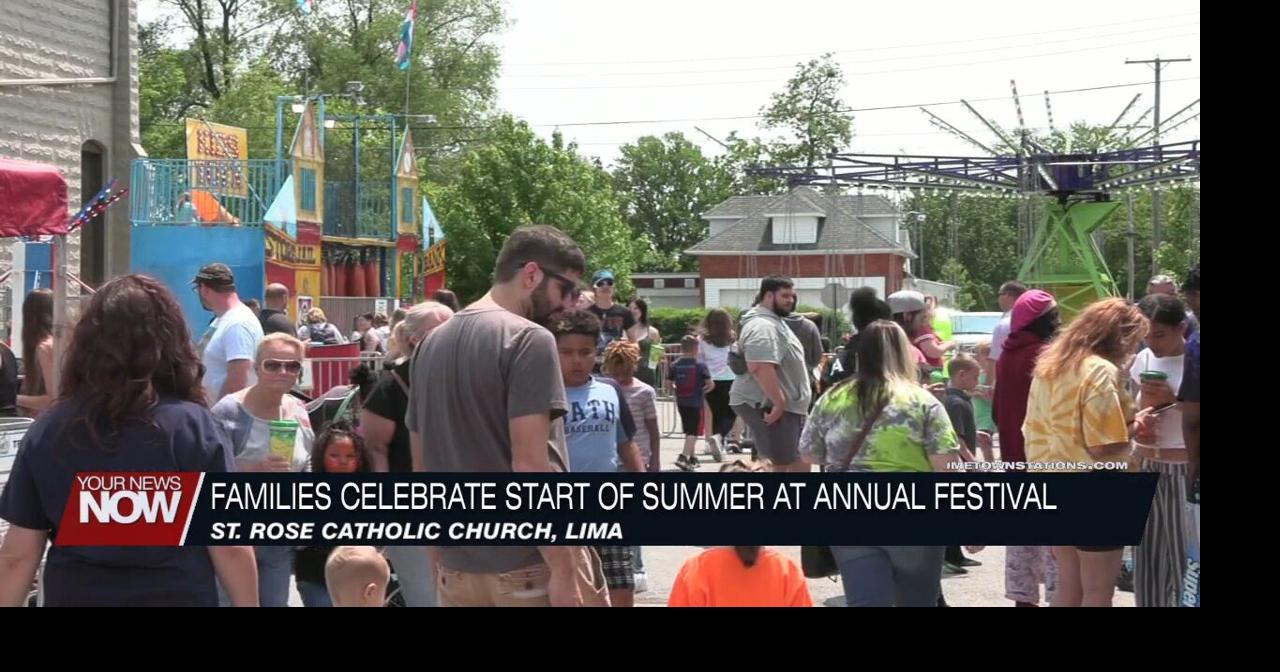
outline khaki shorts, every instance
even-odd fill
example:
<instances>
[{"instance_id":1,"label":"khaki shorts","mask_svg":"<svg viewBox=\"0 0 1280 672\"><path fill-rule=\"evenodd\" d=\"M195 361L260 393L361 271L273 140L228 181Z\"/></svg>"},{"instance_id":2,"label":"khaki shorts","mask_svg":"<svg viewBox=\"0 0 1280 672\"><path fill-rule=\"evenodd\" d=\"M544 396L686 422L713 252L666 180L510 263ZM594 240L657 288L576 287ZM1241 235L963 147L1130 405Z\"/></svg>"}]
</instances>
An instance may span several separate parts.
<instances>
[{"instance_id":1,"label":"khaki shorts","mask_svg":"<svg viewBox=\"0 0 1280 672\"><path fill-rule=\"evenodd\" d=\"M551 575L549 567L544 563L503 573L491 574L470 573L439 567L436 581L439 607L551 607L548 588ZM577 581L585 606L609 606L608 590L598 554L591 547L574 547L577 554Z\"/></svg>"}]
</instances>

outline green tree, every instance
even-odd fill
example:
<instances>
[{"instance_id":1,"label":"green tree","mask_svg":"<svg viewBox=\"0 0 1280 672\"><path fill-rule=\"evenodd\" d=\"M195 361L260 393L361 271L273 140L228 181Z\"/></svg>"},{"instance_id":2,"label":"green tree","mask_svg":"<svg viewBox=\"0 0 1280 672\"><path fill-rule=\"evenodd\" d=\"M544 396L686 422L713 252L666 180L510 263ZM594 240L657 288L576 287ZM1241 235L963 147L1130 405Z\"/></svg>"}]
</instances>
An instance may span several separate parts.
<instances>
[{"instance_id":1,"label":"green tree","mask_svg":"<svg viewBox=\"0 0 1280 672\"><path fill-rule=\"evenodd\" d=\"M399 70L394 62L408 0L348 0L318 4L313 14L284 23L284 29L269 41L268 52L276 69L285 74L297 92L345 93L349 82L361 82L360 102L333 101L335 111L404 114L435 116L433 125L418 117L411 120L418 158L429 180L447 181L457 168L452 162L483 137L483 126L493 111L500 64L499 50L493 39L508 25L500 0L433 0L419 3L409 71ZM370 142L369 151L391 151L392 144Z\"/></svg>"},{"instance_id":2,"label":"green tree","mask_svg":"<svg viewBox=\"0 0 1280 672\"><path fill-rule=\"evenodd\" d=\"M729 134L725 141L727 148L724 154L717 158L717 163L729 176L732 181L732 192L737 195L778 195L785 192L787 188L786 180L749 174L752 168L775 166L769 146L759 138L744 139L735 132Z\"/></svg>"},{"instance_id":3,"label":"green tree","mask_svg":"<svg viewBox=\"0 0 1280 672\"><path fill-rule=\"evenodd\" d=\"M1018 252L1018 200L974 197L957 194L932 194L916 193L904 204L904 211L924 214L924 224L919 224L919 218L912 214L904 218L904 225L909 228L914 249L918 254L923 247L924 271L915 271L920 277L955 284L946 278L948 261L955 261L966 271L969 282L969 308L977 310L994 310L996 306L996 291L1001 283L1016 278L1021 262ZM912 269L920 268L916 259Z\"/></svg>"},{"instance_id":4,"label":"green tree","mask_svg":"<svg viewBox=\"0 0 1280 672\"><path fill-rule=\"evenodd\" d=\"M248 126L252 158L274 157L275 96L293 94L348 94L348 82L361 82L360 100L329 98L326 109L337 113L404 114L408 87L408 113L437 117L431 125L422 117L413 118L415 146L424 174L437 181L448 181L456 171L455 163L473 143L483 141L483 128L495 102L499 59L493 39L507 24L500 0L433 0L421 3L415 28L412 66L407 74L394 65L407 0L328 0L317 2L311 15L301 15L294 0L163 0L167 23L144 25L140 62L144 145L153 157L183 157L182 119L191 114L215 122ZM361 169L373 180L385 176L399 141L385 124L370 122L362 128L363 153L369 154ZM338 153L352 145L346 122L327 133L330 146ZM297 124L297 116L286 113L284 135L287 144ZM338 176L345 164L338 155L329 160ZM190 41L177 44L174 39L191 36Z\"/></svg>"},{"instance_id":5,"label":"green tree","mask_svg":"<svg viewBox=\"0 0 1280 672\"><path fill-rule=\"evenodd\" d=\"M949 258L942 264L940 272L940 281L955 286L959 288L956 300L956 307L963 311L981 311L991 309L986 302L986 295L995 293L989 292L987 286L973 279L966 268L958 259Z\"/></svg>"},{"instance_id":6,"label":"green tree","mask_svg":"<svg viewBox=\"0 0 1280 672\"><path fill-rule=\"evenodd\" d=\"M770 146L772 160L791 165L809 167L825 165L827 154L846 148L853 137L852 121L839 94L847 84L840 66L829 53L797 66L797 71L789 80L785 89L772 95L768 104L761 109L763 127L768 130L785 132L783 138Z\"/></svg>"},{"instance_id":7,"label":"green tree","mask_svg":"<svg viewBox=\"0 0 1280 672\"><path fill-rule=\"evenodd\" d=\"M725 140L725 152L716 160L733 180L733 193L745 195L776 195L786 192L788 185L785 179L750 174L752 169L763 167L823 167L830 152L845 149L853 137L852 120L840 95L846 81L839 65L827 54L820 58L798 64L796 72L789 80L785 88L771 95L768 103L761 108L762 121L760 127L779 137L769 141L756 137L747 138L732 132Z\"/></svg>"},{"instance_id":8,"label":"green tree","mask_svg":"<svg viewBox=\"0 0 1280 672\"><path fill-rule=\"evenodd\" d=\"M194 36L190 44L190 50L198 60L194 79L211 99L219 99L233 88L244 58L251 55L268 29L279 26L290 15L289 6L295 4L287 0L163 0L162 4L172 9L178 25L191 31Z\"/></svg>"},{"instance_id":9,"label":"green tree","mask_svg":"<svg viewBox=\"0 0 1280 672\"><path fill-rule=\"evenodd\" d=\"M139 111L142 143L151 156L158 158L182 158L185 154L185 136L181 120L189 114L205 114L209 104L209 97L193 75L198 64L193 51L170 47L165 40L173 29L174 21L170 18L164 18L139 26L139 77L142 84L139 91Z\"/></svg>"},{"instance_id":10,"label":"green tree","mask_svg":"<svg viewBox=\"0 0 1280 672\"><path fill-rule=\"evenodd\" d=\"M429 191L448 240L449 285L465 297L477 297L489 287L497 254L511 231L522 225L537 223L554 225L568 233L583 248L590 269L612 268L617 276L621 297L631 293L630 274L634 260L631 232L623 220L610 175L578 154L574 145L564 145L558 135L549 143L538 137L527 124L504 115L493 122L487 142L472 149L461 161L456 181L448 186L433 185Z\"/></svg>"},{"instance_id":11,"label":"green tree","mask_svg":"<svg viewBox=\"0 0 1280 672\"><path fill-rule=\"evenodd\" d=\"M635 236L637 253L641 256L636 270L653 271L691 271L696 269L696 259L683 254L684 250L705 239L707 226L701 215L732 194L732 181L728 172L720 165L704 156L700 148L677 131L660 137L646 136L622 147L613 175L626 220Z\"/></svg>"}]
</instances>

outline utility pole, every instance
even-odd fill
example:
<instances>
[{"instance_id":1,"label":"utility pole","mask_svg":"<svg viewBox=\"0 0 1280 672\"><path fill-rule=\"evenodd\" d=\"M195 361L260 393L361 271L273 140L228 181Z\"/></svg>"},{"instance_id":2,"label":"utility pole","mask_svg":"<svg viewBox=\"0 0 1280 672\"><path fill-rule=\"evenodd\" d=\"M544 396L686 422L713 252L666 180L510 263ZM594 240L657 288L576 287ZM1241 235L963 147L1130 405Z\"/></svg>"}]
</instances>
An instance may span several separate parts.
<instances>
[{"instance_id":1,"label":"utility pole","mask_svg":"<svg viewBox=\"0 0 1280 672\"><path fill-rule=\"evenodd\" d=\"M1153 146L1158 146L1161 141L1160 133L1161 119L1160 107L1161 103L1161 84L1163 68L1172 63L1191 62L1191 58L1165 59L1158 56L1154 59L1138 60L1126 59L1126 64L1140 64L1152 66L1155 76L1155 88L1154 117L1154 135ZM1152 193L1153 220L1152 255L1152 274L1159 273L1158 263L1155 253L1162 241L1163 233L1161 193L1157 187Z\"/></svg>"}]
</instances>

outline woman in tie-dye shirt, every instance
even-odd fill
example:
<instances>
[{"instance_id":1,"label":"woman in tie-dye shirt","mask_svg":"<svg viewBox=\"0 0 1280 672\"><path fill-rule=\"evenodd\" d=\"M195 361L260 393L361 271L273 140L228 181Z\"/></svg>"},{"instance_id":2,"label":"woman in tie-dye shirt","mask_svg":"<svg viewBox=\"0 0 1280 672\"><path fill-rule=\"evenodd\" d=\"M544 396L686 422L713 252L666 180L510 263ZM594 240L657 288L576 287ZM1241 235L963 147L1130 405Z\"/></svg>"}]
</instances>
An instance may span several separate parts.
<instances>
[{"instance_id":1,"label":"woman in tie-dye shirt","mask_svg":"<svg viewBox=\"0 0 1280 672\"><path fill-rule=\"evenodd\" d=\"M900 472L945 471L947 463L958 460L958 440L943 404L919 383L913 349L903 329L893 321L881 320L872 323L860 336L857 355L858 371L823 395L808 417L800 442L800 455L810 463L823 465L827 471ZM834 546L831 550L840 568L848 606L937 606L944 546ZM855 441L869 418L873 418L861 449L852 455Z\"/></svg>"},{"instance_id":2,"label":"woman in tie-dye shirt","mask_svg":"<svg viewBox=\"0 0 1280 672\"><path fill-rule=\"evenodd\" d=\"M1042 463L1066 463L1069 467L1048 469L1060 472L1075 464L1092 465L1097 462L1126 460L1130 450L1130 437L1135 433L1133 400L1123 385L1122 366L1148 331L1148 322L1138 308L1124 299L1114 298L1095 302L1079 314L1038 359L1030 391L1023 429L1027 461ZM1053 553L1058 569L1058 584L1052 599L1052 606L1110 606L1123 556L1123 546L1054 546Z\"/></svg>"}]
</instances>

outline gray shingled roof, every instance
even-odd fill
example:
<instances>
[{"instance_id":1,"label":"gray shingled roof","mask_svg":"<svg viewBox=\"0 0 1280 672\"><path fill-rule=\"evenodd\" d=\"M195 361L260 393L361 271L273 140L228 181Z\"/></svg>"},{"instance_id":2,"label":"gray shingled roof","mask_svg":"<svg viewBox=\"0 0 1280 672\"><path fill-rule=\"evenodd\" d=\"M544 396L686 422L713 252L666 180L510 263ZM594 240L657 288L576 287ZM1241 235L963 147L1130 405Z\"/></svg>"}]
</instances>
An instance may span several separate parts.
<instances>
[{"instance_id":1,"label":"gray shingled roof","mask_svg":"<svg viewBox=\"0 0 1280 672\"><path fill-rule=\"evenodd\" d=\"M842 194L835 197L836 204L855 216L864 215L882 215L893 214L897 211L892 202L882 196L863 196Z\"/></svg>"},{"instance_id":2,"label":"gray shingled roof","mask_svg":"<svg viewBox=\"0 0 1280 672\"><path fill-rule=\"evenodd\" d=\"M740 218L745 216L758 207L762 200L766 202L774 197L767 196L733 196L714 207L704 214L704 218L716 218L731 217Z\"/></svg>"},{"instance_id":3,"label":"gray shingled roof","mask_svg":"<svg viewBox=\"0 0 1280 672\"><path fill-rule=\"evenodd\" d=\"M739 221L717 235L693 246L685 252L695 255L706 252L740 252L786 250L819 250L902 249L903 253L910 254L899 243L875 231L857 219L857 215L893 214L896 210L891 202L880 196L837 195L831 198L808 187L799 187L781 196L735 196L714 207L703 217L725 217L742 213ZM821 212L826 217L820 227L817 243L804 245L773 245L768 215L789 212Z\"/></svg>"}]
</instances>

